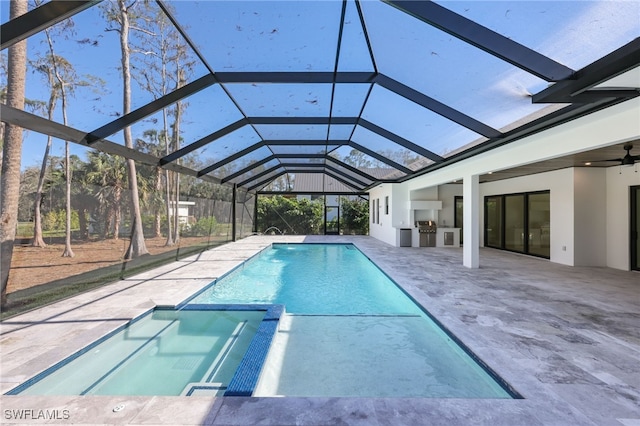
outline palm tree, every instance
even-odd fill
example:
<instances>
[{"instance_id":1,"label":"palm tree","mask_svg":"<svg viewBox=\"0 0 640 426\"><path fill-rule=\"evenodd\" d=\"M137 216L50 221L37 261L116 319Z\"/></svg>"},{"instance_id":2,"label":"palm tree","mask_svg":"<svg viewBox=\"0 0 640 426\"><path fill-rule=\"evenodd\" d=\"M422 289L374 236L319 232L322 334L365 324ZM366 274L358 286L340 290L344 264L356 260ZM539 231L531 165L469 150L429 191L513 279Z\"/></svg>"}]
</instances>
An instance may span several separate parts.
<instances>
[{"instance_id":1,"label":"palm tree","mask_svg":"<svg viewBox=\"0 0 640 426\"><path fill-rule=\"evenodd\" d=\"M0 224L0 276L1 285L0 304L5 307L7 301L6 293L16 231L19 192L22 143L22 128L7 123L4 130L1 174L0 185ZM24 109L25 94L27 46L26 39L11 46L8 50L8 63L6 105L18 109ZM9 18L13 20L27 12L27 0L11 0Z\"/></svg>"},{"instance_id":2,"label":"palm tree","mask_svg":"<svg viewBox=\"0 0 640 426\"><path fill-rule=\"evenodd\" d=\"M164 207L163 186L163 170L158 166L154 167L150 166L143 166L139 178L141 181L142 199L146 207L154 212L154 233L156 238L162 237L162 224L161 215ZM153 129L142 132L145 139L138 138L135 145L137 150L151 154L158 157L163 156L166 151L162 141L166 140L163 133Z\"/></svg>"},{"instance_id":3,"label":"palm tree","mask_svg":"<svg viewBox=\"0 0 640 426\"><path fill-rule=\"evenodd\" d=\"M89 163L87 167L86 180L98 188L95 195L102 209L104 217L102 232L102 236L106 237L110 229L113 228L113 238L118 240L121 221L121 207L123 190L125 189L126 175L126 168L125 161L122 157L95 151L88 152Z\"/></svg>"}]
</instances>

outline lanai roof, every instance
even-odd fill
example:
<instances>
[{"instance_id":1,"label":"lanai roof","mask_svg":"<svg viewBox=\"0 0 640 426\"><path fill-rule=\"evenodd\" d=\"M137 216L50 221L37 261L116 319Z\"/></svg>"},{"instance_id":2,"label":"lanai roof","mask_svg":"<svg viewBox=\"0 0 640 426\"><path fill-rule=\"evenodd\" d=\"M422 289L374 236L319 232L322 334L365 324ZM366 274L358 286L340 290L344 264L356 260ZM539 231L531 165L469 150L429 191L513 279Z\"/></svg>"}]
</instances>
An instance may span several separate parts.
<instances>
[{"instance_id":1,"label":"lanai roof","mask_svg":"<svg viewBox=\"0 0 640 426\"><path fill-rule=\"evenodd\" d=\"M107 91L97 96L92 85L75 89L80 108L65 126L2 105L2 119L26 128L218 182L228 182L255 192L287 174L325 175L358 193L380 182L399 182L541 130L640 95L640 1L552 1L548 2L462 1L337 0L329 1L161 1L136 4L137 13L153 18L135 23L141 31L131 31L130 41L135 48L132 62L140 84L132 84L133 111L122 114L119 46L104 17L104 1L71 1L46 3L13 22L3 12L2 49L28 36L31 44L44 40L41 30L71 15L74 22L75 42L55 39L60 52L72 63L78 73L89 74L107 82ZM129 126L136 137L163 120L163 113L174 114L179 100L182 108L181 146L165 154L125 150L121 131ZM168 79L164 88L157 86L163 57L158 42L163 36L182 50L177 59L165 57L164 64L179 60L180 78Z\"/></svg>"}]
</instances>

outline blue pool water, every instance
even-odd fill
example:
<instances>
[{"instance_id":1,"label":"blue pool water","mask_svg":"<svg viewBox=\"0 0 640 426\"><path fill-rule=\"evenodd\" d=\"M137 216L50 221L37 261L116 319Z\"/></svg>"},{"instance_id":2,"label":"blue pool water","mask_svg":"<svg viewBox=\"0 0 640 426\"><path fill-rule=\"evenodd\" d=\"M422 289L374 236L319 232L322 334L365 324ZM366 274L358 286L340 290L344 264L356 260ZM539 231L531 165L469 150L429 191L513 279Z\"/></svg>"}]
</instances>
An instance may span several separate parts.
<instances>
[{"instance_id":1,"label":"blue pool water","mask_svg":"<svg viewBox=\"0 0 640 426\"><path fill-rule=\"evenodd\" d=\"M157 310L139 319L103 341L91 346L24 384L10 393L26 395L222 395L231 381L265 314L265 311L196 310Z\"/></svg>"},{"instance_id":2,"label":"blue pool water","mask_svg":"<svg viewBox=\"0 0 640 426\"><path fill-rule=\"evenodd\" d=\"M349 244L273 244L272 248L265 251L242 268L230 274L194 299L189 303L236 303L240 304L255 303L273 303L286 305L286 312L294 314L333 315L384 314L408 314L419 315L423 312L378 268L356 248Z\"/></svg>"},{"instance_id":3,"label":"blue pool water","mask_svg":"<svg viewBox=\"0 0 640 426\"><path fill-rule=\"evenodd\" d=\"M400 397L478 398L513 398L501 385L445 332L392 281L354 246L349 244L275 244L213 285L188 303L275 303L284 305L287 313L282 319L253 396Z\"/></svg>"}]
</instances>

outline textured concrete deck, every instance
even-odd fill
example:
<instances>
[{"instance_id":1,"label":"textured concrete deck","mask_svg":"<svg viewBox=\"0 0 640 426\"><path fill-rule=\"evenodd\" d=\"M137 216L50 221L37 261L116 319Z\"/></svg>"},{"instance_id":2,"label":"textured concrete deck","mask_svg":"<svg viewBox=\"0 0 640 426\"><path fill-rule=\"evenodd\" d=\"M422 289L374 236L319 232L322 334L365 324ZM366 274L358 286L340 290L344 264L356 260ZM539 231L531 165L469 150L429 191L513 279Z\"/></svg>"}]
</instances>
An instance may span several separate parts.
<instances>
[{"instance_id":1,"label":"textured concrete deck","mask_svg":"<svg viewBox=\"0 0 640 426\"><path fill-rule=\"evenodd\" d=\"M392 247L368 237L273 237L257 236L238 241L99 289L4 321L0 326L0 389L3 393L155 305L175 305L274 241L353 242L525 398L521 400L474 399L334 398L86 397L42 397L0 396L2 423L119 424L309 425L414 425L461 424L486 425L611 425L640 426L640 274L601 268L571 268L539 259L487 249L481 250L481 269L471 270L461 266L462 252L458 249ZM58 420L17 419L18 415L37 417L41 409L58 416Z\"/></svg>"}]
</instances>

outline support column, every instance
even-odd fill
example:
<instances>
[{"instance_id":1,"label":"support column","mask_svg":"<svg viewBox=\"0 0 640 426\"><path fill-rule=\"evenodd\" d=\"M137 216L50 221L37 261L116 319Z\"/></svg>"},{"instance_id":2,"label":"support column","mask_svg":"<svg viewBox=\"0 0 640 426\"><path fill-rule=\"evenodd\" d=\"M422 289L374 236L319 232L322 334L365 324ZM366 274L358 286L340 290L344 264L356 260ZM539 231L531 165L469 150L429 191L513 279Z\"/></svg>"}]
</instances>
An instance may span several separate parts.
<instances>
[{"instance_id":1,"label":"support column","mask_svg":"<svg viewBox=\"0 0 640 426\"><path fill-rule=\"evenodd\" d=\"M252 228L253 233L257 234L258 232L258 224L257 220L258 216L258 193L256 191L255 195L254 206L253 227L253 230Z\"/></svg>"},{"instance_id":2,"label":"support column","mask_svg":"<svg viewBox=\"0 0 640 426\"><path fill-rule=\"evenodd\" d=\"M236 241L236 215L237 193L237 186L234 182L232 190L232 210L231 214L232 218L232 241Z\"/></svg>"},{"instance_id":3,"label":"support column","mask_svg":"<svg viewBox=\"0 0 640 426\"><path fill-rule=\"evenodd\" d=\"M479 181L479 175L470 175L463 178L463 226L464 232L463 255L463 266L470 268L479 268L480 227L480 204Z\"/></svg>"}]
</instances>

